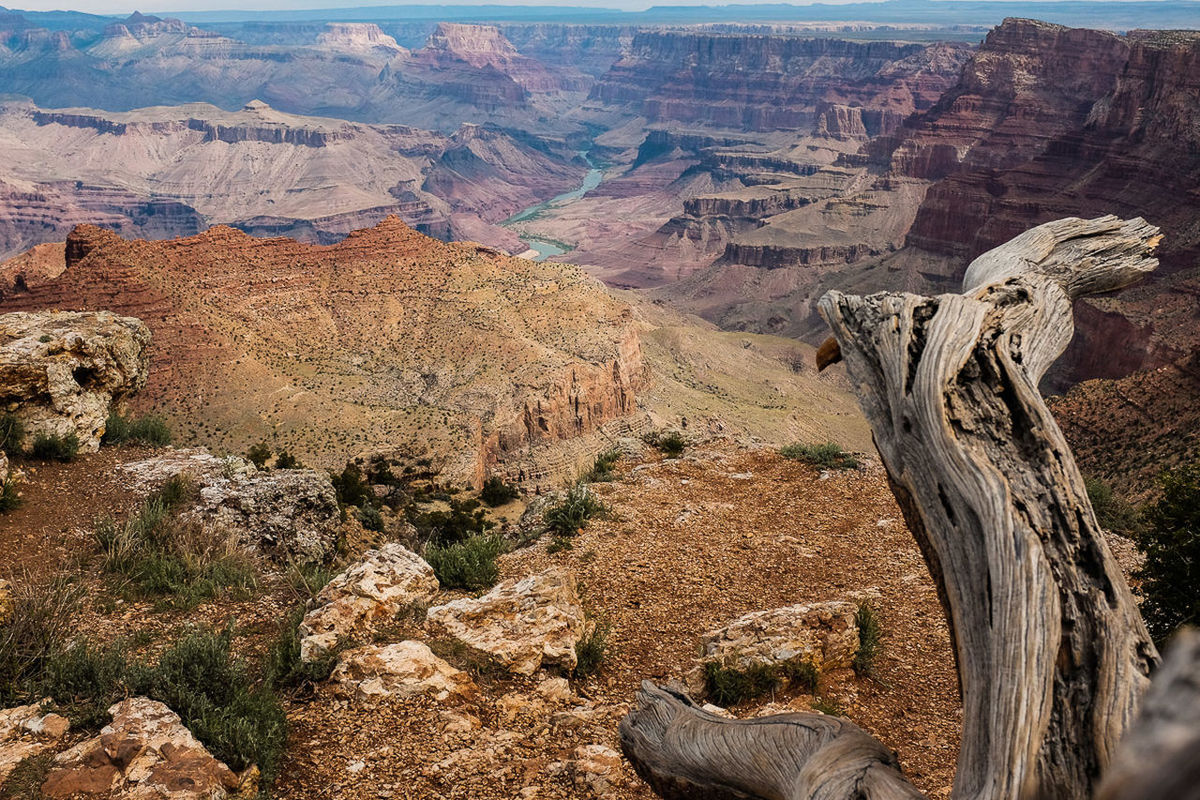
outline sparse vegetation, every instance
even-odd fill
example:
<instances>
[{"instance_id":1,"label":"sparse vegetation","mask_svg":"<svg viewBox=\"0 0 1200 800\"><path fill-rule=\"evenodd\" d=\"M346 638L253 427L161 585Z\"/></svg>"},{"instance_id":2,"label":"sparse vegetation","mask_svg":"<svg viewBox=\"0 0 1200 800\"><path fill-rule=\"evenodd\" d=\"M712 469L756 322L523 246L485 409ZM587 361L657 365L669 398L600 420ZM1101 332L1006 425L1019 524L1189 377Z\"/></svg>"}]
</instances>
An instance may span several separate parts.
<instances>
[{"instance_id":1,"label":"sparse vegetation","mask_svg":"<svg viewBox=\"0 0 1200 800\"><path fill-rule=\"evenodd\" d=\"M480 499L490 507L498 507L518 498L520 494L516 487L506 483L498 476L491 476L485 480L480 493Z\"/></svg>"},{"instance_id":2,"label":"sparse vegetation","mask_svg":"<svg viewBox=\"0 0 1200 800\"><path fill-rule=\"evenodd\" d=\"M416 529L420 538L434 546L443 547L485 534L495 526L494 522L488 520L478 501L471 499L459 500L455 498L447 498L449 510L422 511L414 505L407 506L406 518Z\"/></svg>"},{"instance_id":3,"label":"sparse vegetation","mask_svg":"<svg viewBox=\"0 0 1200 800\"><path fill-rule=\"evenodd\" d=\"M108 518L97 523L95 535L101 548L103 568L110 574L122 576L137 596L165 598L170 605L187 609L228 589L249 589L257 584L252 558L240 547L235 538L216 527L203 525L198 520L180 519L179 510L196 494L196 488L186 477L176 476L166 482L158 492L149 498L121 525Z\"/></svg>"},{"instance_id":4,"label":"sparse vegetation","mask_svg":"<svg viewBox=\"0 0 1200 800\"><path fill-rule=\"evenodd\" d=\"M870 677L874 675L877 659L881 650L882 625L878 613L871 604L866 601L861 601L858 605L855 616L855 621L858 628L859 644L854 657L852 666L859 677Z\"/></svg>"},{"instance_id":5,"label":"sparse vegetation","mask_svg":"<svg viewBox=\"0 0 1200 800\"><path fill-rule=\"evenodd\" d=\"M263 469L272 456L272 448L265 440L251 446L246 452L245 456L247 460L254 464L257 469Z\"/></svg>"},{"instance_id":6,"label":"sparse vegetation","mask_svg":"<svg viewBox=\"0 0 1200 800\"><path fill-rule=\"evenodd\" d=\"M134 443L160 447L169 445L174 438L164 417L157 415L148 415L141 417L127 417L114 410L108 417L102 442L108 444Z\"/></svg>"},{"instance_id":7,"label":"sparse vegetation","mask_svg":"<svg viewBox=\"0 0 1200 800\"><path fill-rule=\"evenodd\" d=\"M1146 528L1135 540L1145 559L1137 575L1142 581L1142 611L1149 630L1156 642L1163 644L1181 625L1200 625L1200 594L1196 588L1200 581L1200 461L1168 471L1160 478L1161 496L1156 502L1148 506L1145 513Z\"/></svg>"},{"instance_id":8,"label":"sparse vegetation","mask_svg":"<svg viewBox=\"0 0 1200 800\"><path fill-rule=\"evenodd\" d=\"M843 706L835 700L826 696L821 695L814 698L811 708L815 711L832 716L845 716L845 710Z\"/></svg>"},{"instance_id":9,"label":"sparse vegetation","mask_svg":"<svg viewBox=\"0 0 1200 800\"><path fill-rule=\"evenodd\" d=\"M43 673L50 658L61 649L70 633L72 620L79 606L83 591L77 583L61 578L46 584L37 584L27 575L13 585L7 622L0 626L0 707L7 707L24 695L30 683Z\"/></svg>"},{"instance_id":10,"label":"sparse vegetation","mask_svg":"<svg viewBox=\"0 0 1200 800\"><path fill-rule=\"evenodd\" d=\"M23 422L17 417L9 412L0 416L0 449L8 456L16 456L22 453L26 435Z\"/></svg>"},{"instance_id":11,"label":"sparse vegetation","mask_svg":"<svg viewBox=\"0 0 1200 800\"><path fill-rule=\"evenodd\" d=\"M1115 492L1106 482L1098 478L1085 476L1085 485L1088 497L1102 529L1127 536L1136 536L1142 525L1140 513L1137 508Z\"/></svg>"},{"instance_id":12,"label":"sparse vegetation","mask_svg":"<svg viewBox=\"0 0 1200 800\"><path fill-rule=\"evenodd\" d=\"M546 530L556 537L573 537L586 526L589 520L608 511L607 506L595 496L586 483L578 483L570 487L563 498L547 507L543 515Z\"/></svg>"},{"instance_id":13,"label":"sparse vegetation","mask_svg":"<svg viewBox=\"0 0 1200 800\"><path fill-rule=\"evenodd\" d=\"M22 500L19 485L19 480L17 475L11 471L0 480L0 513L4 513L17 508L21 505Z\"/></svg>"},{"instance_id":14,"label":"sparse vegetation","mask_svg":"<svg viewBox=\"0 0 1200 800\"><path fill-rule=\"evenodd\" d=\"M287 574L288 582L301 600L306 602L317 595L329 582L335 576L336 572L334 568L318 563L309 561L289 562Z\"/></svg>"},{"instance_id":15,"label":"sparse vegetation","mask_svg":"<svg viewBox=\"0 0 1200 800\"><path fill-rule=\"evenodd\" d=\"M293 455L285 449L281 448L276 453L274 465L276 469L286 470L299 469L303 469L303 464Z\"/></svg>"},{"instance_id":16,"label":"sparse vegetation","mask_svg":"<svg viewBox=\"0 0 1200 800\"><path fill-rule=\"evenodd\" d=\"M597 456L591 468L582 476L581 481L585 483L595 483L613 481L616 477L615 466L623 458L619 450L609 450Z\"/></svg>"},{"instance_id":17,"label":"sparse vegetation","mask_svg":"<svg viewBox=\"0 0 1200 800\"><path fill-rule=\"evenodd\" d=\"M811 662L799 659L771 664L760 662L754 662L741 667L725 665L715 661L707 662L704 666L706 692L713 703L725 707L768 695L785 688L800 690L816 694L819 688L819 672Z\"/></svg>"},{"instance_id":18,"label":"sparse vegetation","mask_svg":"<svg viewBox=\"0 0 1200 800\"><path fill-rule=\"evenodd\" d=\"M381 512L371 504L366 504L358 509L357 514L360 523L364 529L379 532L383 532L385 527L383 518Z\"/></svg>"},{"instance_id":19,"label":"sparse vegetation","mask_svg":"<svg viewBox=\"0 0 1200 800\"><path fill-rule=\"evenodd\" d=\"M674 458L680 456L686 449L688 442L681 432L673 430L646 435L643 440L648 444L654 447L668 457Z\"/></svg>"},{"instance_id":20,"label":"sparse vegetation","mask_svg":"<svg viewBox=\"0 0 1200 800\"><path fill-rule=\"evenodd\" d=\"M498 577L497 557L507 551L506 541L499 535L475 534L466 539L443 546L431 543L425 547L424 558L431 566L442 587L476 590L489 588L495 584Z\"/></svg>"},{"instance_id":21,"label":"sparse vegetation","mask_svg":"<svg viewBox=\"0 0 1200 800\"><path fill-rule=\"evenodd\" d=\"M809 445L800 443L792 444L781 448L780 453L784 457L824 469L841 470L856 469L859 465L857 458L852 454L847 452L836 443L828 442L826 443Z\"/></svg>"},{"instance_id":22,"label":"sparse vegetation","mask_svg":"<svg viewBox=\"0 0 1200 800\"><path fill-rule=\"evenodd\" d=\"M592 621L590 629L575 645L577 663L573 673L575 677L585 677L593 674L599 670L607 655L608 641L611 631L611 626L602 621Z\"/></svg>"},{"instance_id":23,"label":"sparse vegetation","mask_svg":"<svg viewBox=\"0 0 1200 800\"><path fill-rule=\"evenodd\" d=\"M78 455L80 444L78 436L74 433L63 435L40 433L34 438L29 455L35 459L47 461L53 460L65 463L73 461Z\"/></svg>"},{"instance_id":24,"label":"sparse vegetation","mask_svg":"<svg viewBox=\"0 0 1200 800\"><path fill-rule=\"evenodd\" d=\"M299 626L304 616L305 610L303 606L293 609L285 619L268 657L265 681L277 689L307 688L328 679L334 668L343 648L335 648L318 659L306 663L301 660L301 640Z\"/></svg>"}]
</instances>

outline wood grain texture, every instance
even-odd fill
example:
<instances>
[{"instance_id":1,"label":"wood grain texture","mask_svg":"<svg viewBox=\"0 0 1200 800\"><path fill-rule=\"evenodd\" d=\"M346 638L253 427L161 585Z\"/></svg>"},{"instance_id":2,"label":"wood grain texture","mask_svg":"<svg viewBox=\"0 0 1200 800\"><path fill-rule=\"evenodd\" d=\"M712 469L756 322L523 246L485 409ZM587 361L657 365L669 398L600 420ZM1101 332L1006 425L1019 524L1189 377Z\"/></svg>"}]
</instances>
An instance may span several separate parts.
<instances>
[{"instance_id":1,"label":"wood grain texture","mask_svg":"<svg viewBox=\"0 0 1200 800\"><path fill-rule=\"evenodd\" d=\"M951 626L964 708L963 736L953 793L955 800L1089 799L1135 714L1158 656L1120 570L1108 550L1070 451L1036 384L1073 336L1072 302L1085 294L1115 290L1154 270L1158 229L1140 219L1126 221L1110 216L1093 220L1065 219L1039 226L976 259L967 270L963 294L927 297L897 292L858 297L830 291L818 304L837 341L823 349L844 359L899 504L934 577ZM637 708L621 724L622 747L640 772L663 797L871 800L919 796L896 771L889 754L867 734L845 722L835 728L818 715L793 715L735 722L702 713L680 694L645 684Z\"/></svg>"}]
</instances>

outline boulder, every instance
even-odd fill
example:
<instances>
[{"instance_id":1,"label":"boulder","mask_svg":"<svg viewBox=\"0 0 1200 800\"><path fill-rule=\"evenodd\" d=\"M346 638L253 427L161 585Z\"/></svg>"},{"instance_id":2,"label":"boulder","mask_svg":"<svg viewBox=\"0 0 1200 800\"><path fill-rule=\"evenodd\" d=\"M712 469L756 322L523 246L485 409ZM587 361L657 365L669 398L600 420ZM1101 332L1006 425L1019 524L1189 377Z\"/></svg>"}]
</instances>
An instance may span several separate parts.
<instances>
[{"instance_id":1,"label":"boulder","mask_svg":"<svg viewBox=\"0 0 1200 800\"><path fill-rule=\"evenodd\" d=\"M429 609L426 620L430 627L448 634L473 649L482 652L515 674L530 675L540 667L555 665L571 671L576 665L575 645L584 634L585 620L574 577L558 569L552 569L523 579L504 581L482 597L463 599Z\"/></svg>"},{"instance_id":2,"label":"boulder","mask_svg":"<svg viewBox=\"0 0 1200 800\"><path fill-rule=\"evenodd\" d=\"M53 747L69 730L69 721L57 714L42 714L38 703L0 710L0 786L24 759L37 756Z\"/></svg>"},{"instance_id":3,"label":"boulder","mask_svg":"<svg viewBox=\"0 0 1200 800\"><path fill-rule=\"evenodd\" d=\"M43 795L52 799L86 795L144 800L221 800L239 788L239 779L228 767L213 757L181 723L180 717L163 704L143 697L122 700L108 710L114 719L96 737L80 743L55 757L41 790Z\"/></svg>"},{"instance_id":4,"label":"boulder","mask_svg":"<svg viewBox=\"0 0 1200 800\"><path fill-rule=\"evenodd\" d=\"M617 795L620 788L630 781L623 768L624 762L621 754L610 747L599 744L579 745L573 752L572 759L567 763L575 786L587 795L604 798Z\"/></svg>"},{"instance_id":5,"label":"boulder","mask_svg":"<svg viewBox=\"0 0 1200 800\"><path fill-rule=\"evenodd\" d=\"M149 329L137 318L119 316L109 312L45 312L0 313L0 411L14 414L25 425L27 446L38 435L77 436L82 450L97 451L113 402L120 402L143 387L147 378Z\"/></svg>"},{"instance_id":6,"label":"boulder","mask_svg":"<svg viewBox=\"0 0 1200 800\"><path fill-rule=\"evenodd\" d=\"M315 597L299 628L302 661L313 661L332 650L341 642L368 637L379 622L386 622L404 610L432 601L438 592L439 584L430 565L417 555L398 543L389 543L378 549L366 551L362 558L330 581Z\"/></svg>"},{"instance_id":7,"label":"boulder","mask_svg":"<svg viewBox=\"0 0 1200 800\"><path fill-rule=\"evenodd\" d=\"M845 601L832 601L820 603L804 604L745 614L724 627L706 632L702 637L703 661L716 661L724 665L742 668L754 663L773 664L798 660L808 662L821 671L850 666L859 645L855 616L857 604ZM691 675L688 683L693 685L696 675Z\"/></svg>"},{"instance_id":8,"label":"boulder","mask_svg":"<svg viewBox=\"0 0 1200 800\"><path fill-rule=\"evenodd\" d=\"M406 641L381 646L371 646L353 649L343 653L331 677L339 693L352 696L361 701L375 701L398 697L402 698L420 694L429 694L441 702L452 698L465 699L475 694L477 690L470 676L437 656L422 642Z\"/></svg>"},{"instance_id":9,"label":"boulder","mask_svg":"<svg viewBox=\"0 0 1200 800\"><path fill-rule=\"evenodd\" d=\"M281 561L325 562L334 555L341 528L341 520L335 491L327 473L309 469L283 470L260 470L246 460L236 457L219 458L202 449L168 449L152 458L123 465L143 489L153 490L177 475L189 475L199 488L199 504L183 514L205 524L219 526L238 536L241 541Z\"/></svg>"}]
</instances>

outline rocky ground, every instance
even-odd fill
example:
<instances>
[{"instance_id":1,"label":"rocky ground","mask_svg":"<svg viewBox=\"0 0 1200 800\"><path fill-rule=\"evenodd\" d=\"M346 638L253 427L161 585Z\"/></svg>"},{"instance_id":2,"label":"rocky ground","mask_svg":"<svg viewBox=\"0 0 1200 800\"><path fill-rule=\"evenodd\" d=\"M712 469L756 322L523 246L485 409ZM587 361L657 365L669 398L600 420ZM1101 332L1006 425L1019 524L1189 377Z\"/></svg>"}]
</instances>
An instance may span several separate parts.
<instances>
[{"instance_id":1,"label":"rocky ground","mask_svg":"<svg viewBox=\"0 0 1200 800\"><path fill-rule=\"evenodd\" d=\"M782 458L774 452L721 443L691 447L680 460L664 460L654 453L620 463L617 480L593 486L612 512L587 526L568 551L548 553L548 538L502 557L501 580L555 571L573 578L588 618L612 627L601 669L589 677L566 680L554 665L524 676L489 668L408 617L381 626L373 638L376 645L422 640L469 677L475 689L440 700L423 693L381 701L332 682L288 698L289 745L274 793L278 797L650 797L648 790L621 759L615 730L641 680L683 679L700 662L701 635L748 612L796 604L848 599L870 591L884 621L884 645L873 680L839 668L824 676L818 696L785 693L731 709L738 716L819 707L848 716L896 749L908 776L936 798L948 794L957 744L957 696L948 636L929 577L876 464L832 474ZM5 568L30 570L25 579L43 578L94 558L90 521L99 514L118 513L135 495L123 464L145 459L145 448L106 448L73 464L42 467L28 474L22 510L0 517L0 535L18 557ZM101 637L135 637L146 649L190 623L239 621L239 651L264 648L283 613L299 599L285 579L268 576L253 595L206 603L189 612L156 610L152 604L120 601L98 576L84 578L93 592L78 627ZM429 605L465 597L464 593L440 591ZM40 527L32 522L38 508L45 511Z\"/></svg>"}]
</instances>

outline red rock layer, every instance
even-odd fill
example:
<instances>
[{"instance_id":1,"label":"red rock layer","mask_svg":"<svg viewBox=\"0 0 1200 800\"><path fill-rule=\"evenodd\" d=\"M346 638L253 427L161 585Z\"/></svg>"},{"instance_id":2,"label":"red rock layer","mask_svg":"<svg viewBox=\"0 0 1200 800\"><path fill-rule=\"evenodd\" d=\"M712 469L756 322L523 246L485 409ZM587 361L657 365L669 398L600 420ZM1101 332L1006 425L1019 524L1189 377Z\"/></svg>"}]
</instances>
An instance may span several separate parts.
<instances>
[{"instance_id":1,"label":"red rock layer","mask_svg":"<svg viewBox=\"0 0 1200 800\"><path fill-rule=\"evenodd\" d=\"M915 110L926 108L956 80L967 48L950 45L921 46L884 42L859 43L826 38L805 39L787 36L735 35L683 32L641 32L634 37L629 54L616 63L591 90L591 98L605 103L625 105L655 123L698 124L736 130L812 129L824 104L862 106L891 113L894 123Z\"/></svg>"},{"instance_id":2,"label":"red rock layer","mask_svg":"<svg viewBox=\"0 0 1200 800\"><path fill-rule=\"evenodd\" d=\"M226 226L196 236L163 242L129 241L93 226L80 226L67 238L67 268L56 278L0 300L1 309L109 309L143 319L153 332L150 379L138 402L168 415L186 438L235 452L262 438L274 437L313 463L329 465L362 452L385 451L433 458L451 479L478 482L488 468L530 445L574 438L633 410L642 375L640 347L630 311L572 267L531 263L472 245L439 243L390 218L331 247L305 245L289 239L256 239Z\"/></svg>"}]
</instances>

